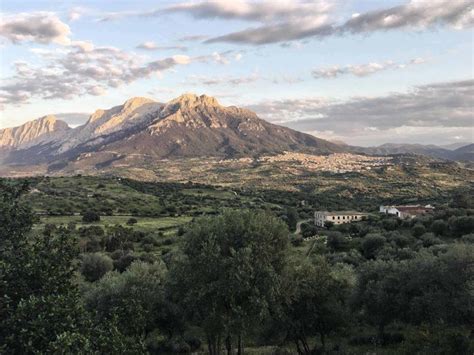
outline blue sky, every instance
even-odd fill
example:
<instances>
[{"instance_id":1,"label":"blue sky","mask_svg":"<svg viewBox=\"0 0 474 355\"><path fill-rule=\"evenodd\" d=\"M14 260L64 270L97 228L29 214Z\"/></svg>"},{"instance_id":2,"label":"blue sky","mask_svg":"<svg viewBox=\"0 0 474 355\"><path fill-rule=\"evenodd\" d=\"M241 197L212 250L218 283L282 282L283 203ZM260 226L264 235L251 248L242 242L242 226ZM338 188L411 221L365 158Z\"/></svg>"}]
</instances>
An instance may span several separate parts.
<instances>
[{"instance_id":1,"label":"blue sky","mask_svg":"<svg viewBox=\"0 0 474 355\"><path fill-rule=\"evenodd\" d=\"M44 115L74 113L89 114L97 109L115 106L134 96L145 96L164 102L186 92L216 96L222 104L244 106L255 110L262 118L325 138L361 145L373 145L385 142L439 144L473 140L473 7L468 0L357 1L193 1L189 2L153 1L5 1L1 3L2 18L0 25L1 51L0 128L15 126ZM68 123L76 124L88 116L80 115Z\"/></svg>"}]
</instances>

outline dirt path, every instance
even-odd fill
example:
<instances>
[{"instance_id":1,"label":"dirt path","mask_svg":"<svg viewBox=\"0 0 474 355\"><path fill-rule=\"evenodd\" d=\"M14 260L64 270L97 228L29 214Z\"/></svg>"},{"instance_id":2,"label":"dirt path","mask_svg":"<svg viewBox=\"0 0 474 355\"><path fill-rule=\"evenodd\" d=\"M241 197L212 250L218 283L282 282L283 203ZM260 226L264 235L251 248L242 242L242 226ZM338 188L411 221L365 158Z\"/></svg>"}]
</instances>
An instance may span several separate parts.
<instances>
[{"instance_id":1,"label":"dirt path","mask_svg":"<svg viewBox=\"0 0 474 355\"><path fill-rule=\"evenodd\" d=\"M308 219L304 220L297 222L295 233L296 234L301 234L301 225L306 222L311 221L311 219Z\"/></svg>"}]
</instances>

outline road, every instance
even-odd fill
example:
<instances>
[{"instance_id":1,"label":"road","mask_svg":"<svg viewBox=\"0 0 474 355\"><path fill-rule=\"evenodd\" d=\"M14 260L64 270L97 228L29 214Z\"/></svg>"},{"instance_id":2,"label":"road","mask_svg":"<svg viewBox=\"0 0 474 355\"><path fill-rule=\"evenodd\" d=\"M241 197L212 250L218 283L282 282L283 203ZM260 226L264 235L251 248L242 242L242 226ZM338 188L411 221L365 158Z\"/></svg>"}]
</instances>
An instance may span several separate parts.
<instances>
[{"instance_id":1,"label":"road","mask_svg":"<svg viewBox=\"0 0 474 355\"><path fill-rule=\"evenodd\" d=\"M311 219L305 219L307 220L302 220L298 222L297 223L296 227L295 234L301 234L301 226L303 223L311 221Z\"/></svg>"}]
</instances>

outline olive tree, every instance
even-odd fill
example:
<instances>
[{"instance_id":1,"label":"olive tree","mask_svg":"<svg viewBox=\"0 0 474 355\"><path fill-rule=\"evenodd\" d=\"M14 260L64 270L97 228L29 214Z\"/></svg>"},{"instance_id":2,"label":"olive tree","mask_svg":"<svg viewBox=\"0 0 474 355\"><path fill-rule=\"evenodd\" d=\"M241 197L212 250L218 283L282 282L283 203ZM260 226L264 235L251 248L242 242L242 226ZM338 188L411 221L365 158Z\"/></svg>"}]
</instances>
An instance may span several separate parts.
<instances>
[{"instance_id":1,"label":"olive tree","mask_svg":"<svg viewBox=\"0 0 474 355\"><path fill-rule=\"evenodd\" d=\"M250 329L267 315L272 305L277 301L280 290L281 276L285 266L288 238L288 230L286 224L274 216L264 212L225 210L221 216L200 218L188 230L184 239L183 255L172 270L176 297L181 301L192 322L202 327L207 336L208 350L211 355L220 354L220 344L223 339L229 354L236 341L238 353L243 352L242 336L246 329Z\"/></svg>"}]
</instances>

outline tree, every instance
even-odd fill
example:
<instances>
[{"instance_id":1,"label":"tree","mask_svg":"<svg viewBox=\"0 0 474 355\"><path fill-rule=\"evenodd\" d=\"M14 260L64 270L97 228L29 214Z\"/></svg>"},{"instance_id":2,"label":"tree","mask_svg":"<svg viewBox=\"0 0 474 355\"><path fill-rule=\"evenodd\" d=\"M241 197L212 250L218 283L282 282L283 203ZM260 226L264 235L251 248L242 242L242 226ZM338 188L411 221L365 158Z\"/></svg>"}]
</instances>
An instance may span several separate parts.
<instances>
[{"instance_id":1,"label":"tree","mask_svg":"<svg viewBox=\"0 0 474 355\"><path fill-rule=\"evenodd\" d=\"M413 236L418 237L419 237L425 233L426 231L426 229L424 225L420 223L416 223L413 227L412 230Z\"/></svg>"},{"instance_id":2,"label":"tree","mask_svg":"<svg viewBox=\"0 0 474 355\"><path fill-rule=\"evenodd\" d=\"M121 353L127 349L130 353L140 353L141 347L135 342L128 343L124 337L113 330L114 324L103 325L92 322L87 312L83 309L77 288L71 280L74 269L74 259L77 255L74 239L63 229L58 229L58 235L40 236L30 232L35 219L30 209L20 200L20 196L28 190L26 185L17 185L0 181L0 320L0 353L56 353L60 350L64 353L78 353L80 348L85 353Z\"/></svg>"},{"instance_id":3,"label":"tree","mask_svg":"<svg viewBox=\"0 0 474 355\"><path fill-rule=\"evenodd\" d=\"M82 217L82 221L86 223L90 223L99 222L100 220L100 216L97 212L93 211L85 211Z\"/></svg>"},{"instance_id":4,"label":"tree","mask_svg":"<svg viewBox=\"0 0 474 355\"><path fill-rule=\"evenodd\" d=\"M211 355L220 353L220 343L223 336L229 354L237 337L238 354L242 352L242 336L247 329L251 329L269 313L272 304L277 300L280 289L280 277L284 269L288 244L288 229L282 221L274 216L264 212L226 210L222 215L214 217L205 217L198 220L189 228L184 239L183 257L172 270L172 278L175 298L180 300L192 322L202 327L207 336L208 350Z\"/></svg>"},{"instance_id":5,"label":"tree","mask_svg":"<svg viewBox=\"0 0 474 355\"><path fill-rule=\"evenodd\" d=\"M368 262L359 269L357 286L354 295L354 305L363 312L367 320L378 328L379 340L383 343L385 327L396 320L403 321L416 325L427 323L432 326L438 325L469 325L474 317L474 307L472 303L472 286L474 282L474 247L470 245L454 245L444 254L438 256L422 251L412 259L397 262L380 260Z\"/></svg>"},{"instance_id":6,"label":"tree","mask_svg":"<svg viewBox=\"0 0 474 355\"><path fill-rule=\"evenodd\" d=\"M99 322L110 321L115 317L120 331L124 334L143 339L157 327L161 327L171 338L175 328L164 326L168 321L166 315L168 311L168 305L165 301L165 286L166 268L163 263L148 264L137 260L123 273L111 272L95 283L90 285L84 296L87 310L95 311ZM175 314L174 318L176 322L180 322L180 317Z\"/></svg>"},{"instance_id":7,"label":"tree","mask_svg":"<svg viewBox=\"0 0 474 355\"><path fill-rule=\"evenodd\" d=\"M454 219L451 225L451 229L453 230L454 235L459 237L466 234L471 233L474 231L474 216L462 216Z\"/></svg>"},{"instance_id":8,"label":"tree","mask_svg":"<svg viewBox=\"0 0 474 355\"><path fill-rule=\"evenodd\" d=\"M343 237L342 233L336 231L330 233L327 238L327 246L333 251L340 251L345 249L348 245L348 241L344 235Z\"/></svg>"},{"instance_id":9,"label":"tree","mask_svg":"<svg viewBox=\"0 0 474 355\"><path fill-rule=\"evenodd\" d=\"M80 271L87 281L92 282L96 281L103 277L105 274L113 269L113 261L109 256L98 253L93 253L91 254L86 254L82 256L82 260L81 264Z\"/></svg>"},{"instance_id":10,"label":"tree","mask_svg":"<svg viewBox=\"0 0 474 355\"><path fill-rule=\"evenodd\" d=\"M431 228L431 229L436 235L441 236L445 235L448 231L449 227L447 223L445 221L441 220L436 220L432 223Z\"/></svg>"},{"instance_id":11,"label":"tree","mask_svg":"<svg viewBox=\"0 0 474 355\"><path fill-rule=\"evenodd\" d=\"M367 259L374 259L377 253L380 249L382 249L385 244L386 240L383 236L376 234L369 234L364 237L364 238L361 245L362 253Z\"/></svg>"},{"instance_id":12,"label":"tree","mask_svg":"<svg viewBox=\"0 0 474 355\"><path fill-rule=\"evenodd\" d=\"M346 324L348 319L347 304L351 288L351 272L347 273L347 269L343 272L331 268L325 259L319 258L312 264L306 261L293 265L290 269L283 288L287 293L284 298L283 305L283 315L280 320L281 327L288 331L287 338L291 339L295 344L298 354L312 354L317 353L318 341L312 350L309 345L308 336L319 335L322 351L324 352L327 336L331 333L336 331Z\"/></svg>"},{"instance_id":13,"label":"tree","mask_svg":"<svg viewBox=\"0 0 474 355\"><path fill-rule=\"evenodd\" d=\"M296 229L297 224L298 220L298 214L297 210L293 207L289 207L286 211L286 218L287 216L286 222L290 231L295 231Z\"/></svg>"},{"instance_id":14,"label":"tree","mask_svg":"<svg viewBox=\"0 0 474 355\"><path fill-rule=\"evenodd\" d=\"M401 308L397 294L401 283L405 282L398 271L398 264L394 261L387 261L377 260L375 261L370 261L361 266L358 273L357 285L355 289L353 301L353 306L362 311L367 321L377 327L379 341L383 342L385 327L400 316Z\"/></svg>"}]
</instances>

